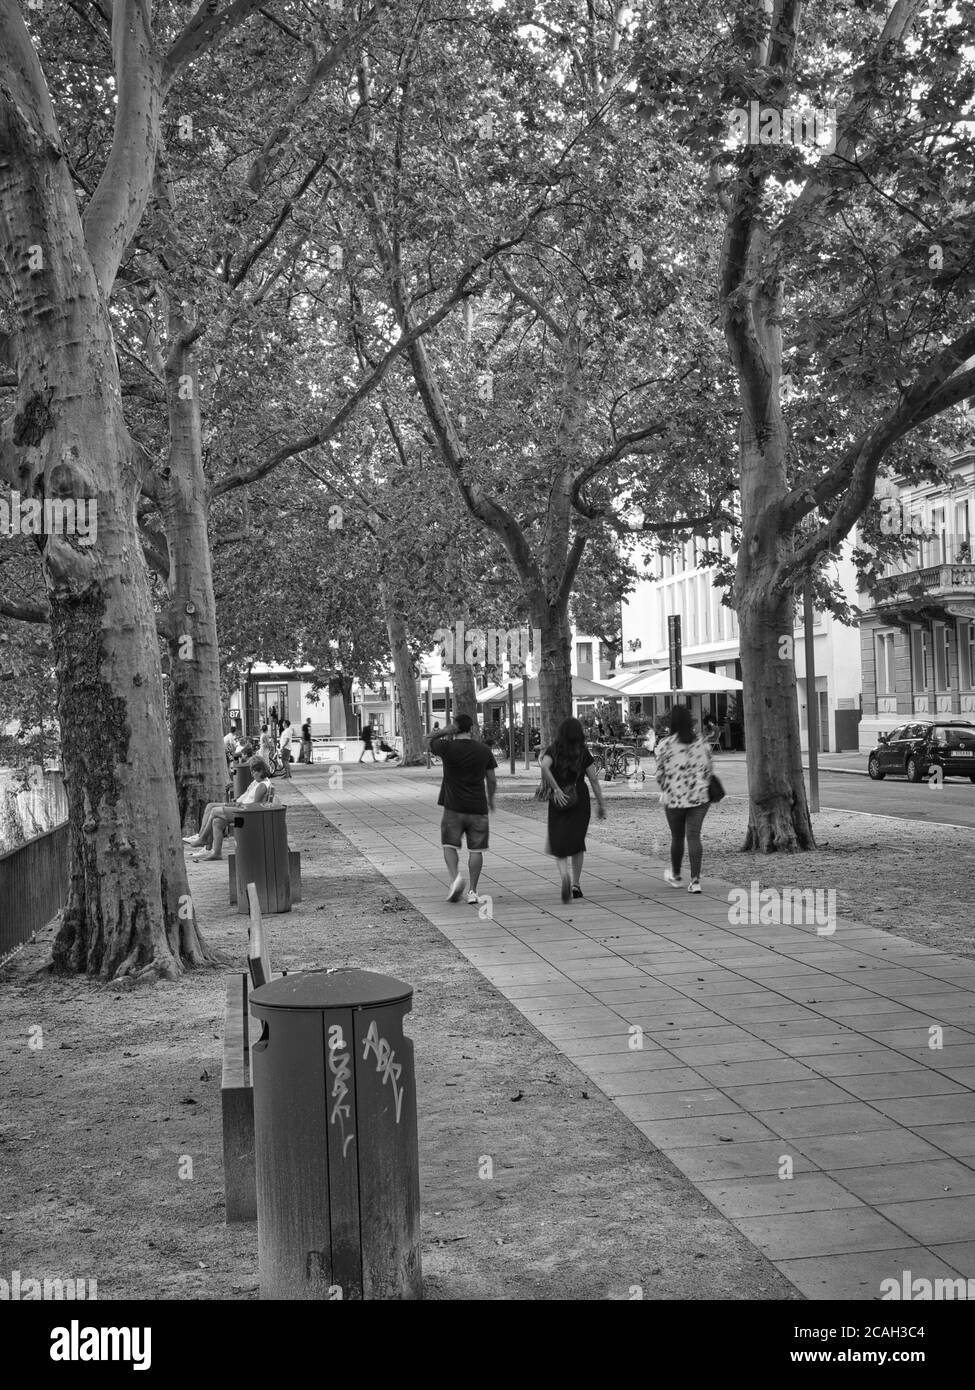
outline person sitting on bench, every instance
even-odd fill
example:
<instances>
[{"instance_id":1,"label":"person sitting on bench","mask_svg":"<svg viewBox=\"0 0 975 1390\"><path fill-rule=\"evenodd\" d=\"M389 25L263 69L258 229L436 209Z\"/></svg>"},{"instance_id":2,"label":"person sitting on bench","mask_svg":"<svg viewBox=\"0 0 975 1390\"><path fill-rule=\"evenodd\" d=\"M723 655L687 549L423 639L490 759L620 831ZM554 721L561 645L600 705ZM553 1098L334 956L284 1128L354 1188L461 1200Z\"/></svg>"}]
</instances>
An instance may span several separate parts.
<instances>
[{"instance_id":1,"label":"person sitting on bench","mask_svg":"<svg viewBox=\"0 0 975 1390\"><path fill-rule=\"evenodd\" d=\"M193 855L193 859L218 860L222 859L222 844L228 825L233 820L237 807L261 804L268 799L269 789L267 779L269 772L267 764L261 756L253 756L248 763L254 779L233 804L209 803L205 810L199 833L195 836L184 838L184 843L193 848L209 849L210 853Z\"/></svg>"}]
</instances>

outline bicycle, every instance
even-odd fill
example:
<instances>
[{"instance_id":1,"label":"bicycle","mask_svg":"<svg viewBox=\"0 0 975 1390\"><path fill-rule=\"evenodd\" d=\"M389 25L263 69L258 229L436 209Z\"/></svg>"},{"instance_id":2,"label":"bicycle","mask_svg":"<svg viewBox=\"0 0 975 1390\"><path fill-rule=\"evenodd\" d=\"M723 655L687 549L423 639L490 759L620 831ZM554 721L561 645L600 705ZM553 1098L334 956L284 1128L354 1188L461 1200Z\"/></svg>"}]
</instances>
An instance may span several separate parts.
<instances>
[{"instance_id":1,"label":"bicycle","mask_svg":"<svg viewBox=\"0 0 975 1390\"><path fill-rule=\"evenodd\" d=\"M616 744L613 749L613 772L631 782L635 779L645 781L646 774L642 768L639 753L635 747L627 744Z\"/></svg>"}]
</instances>

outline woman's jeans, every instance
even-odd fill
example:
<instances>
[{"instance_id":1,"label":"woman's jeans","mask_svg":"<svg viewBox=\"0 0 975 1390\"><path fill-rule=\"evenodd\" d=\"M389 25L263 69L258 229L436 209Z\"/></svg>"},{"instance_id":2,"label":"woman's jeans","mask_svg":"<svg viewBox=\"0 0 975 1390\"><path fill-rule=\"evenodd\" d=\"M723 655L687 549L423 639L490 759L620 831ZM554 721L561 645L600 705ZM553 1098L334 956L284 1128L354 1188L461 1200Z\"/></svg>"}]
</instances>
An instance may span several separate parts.
<instances>
[{"instance_id":1,"label":"woman's jeans","mask_svg":"<svg viewBox=\"0 0 975 1390\"><path fill-rule=\"evenodd\" d=\"M710 804L706 802L699 805L690 807L666 807L665 812L671 835L671 869L675 877L680 875L684 852L685 835L689 853L691 879L700 878L703 853L701 835L702 824Z\"/></svg>"}]
</instances>

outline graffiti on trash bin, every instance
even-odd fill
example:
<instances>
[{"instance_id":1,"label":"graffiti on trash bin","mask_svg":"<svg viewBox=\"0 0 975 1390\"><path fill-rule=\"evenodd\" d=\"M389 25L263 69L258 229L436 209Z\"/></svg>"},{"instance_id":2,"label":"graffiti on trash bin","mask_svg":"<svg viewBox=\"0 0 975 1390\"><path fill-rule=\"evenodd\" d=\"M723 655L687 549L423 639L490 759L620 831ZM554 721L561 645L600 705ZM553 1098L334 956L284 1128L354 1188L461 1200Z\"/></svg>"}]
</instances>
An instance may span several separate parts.
<instances>
[{"instance_id":1,"label":"graffiti on trash bin","mask_svg":"<svg viewBox=\"0 0 975 1390\"><path fill-rule=\"evenodd\" d=\"M348 1051L340 1052L339 1048L344 1047L344 1040L340 1030L330 1029L329 1048L329 1068L334 1078L331 1090L333 1103L330 1115L330 1125L338 1122L342 1139L342 1157L345 1158L348 1146L355 1137L354 1132L346 1135L346 1119L351 1119L351 1107L344 1102L349 1090L347 1083L351 1076L350 1064L351 1056Z\"/></svg>"},{"instance_id":2,"label":"graffiti on trash bin","mask_svg":"<svg viewBox=\"0 0 975 1390\"><path fill-rule=\"evenodd\" d=\"M363 1053L363 1061L367 1060L371 1052L377 1061L376 1071L383 1073L383 1084L389 1083L392 1087L395 1104L396 1124L400 1122L403 1091L398 1082L402 1072L402 1065L395 1062L395 1053L386 1039L380 1037L376 1022L372 1020L367 1031Z\"/></svg>"}]
</instances>

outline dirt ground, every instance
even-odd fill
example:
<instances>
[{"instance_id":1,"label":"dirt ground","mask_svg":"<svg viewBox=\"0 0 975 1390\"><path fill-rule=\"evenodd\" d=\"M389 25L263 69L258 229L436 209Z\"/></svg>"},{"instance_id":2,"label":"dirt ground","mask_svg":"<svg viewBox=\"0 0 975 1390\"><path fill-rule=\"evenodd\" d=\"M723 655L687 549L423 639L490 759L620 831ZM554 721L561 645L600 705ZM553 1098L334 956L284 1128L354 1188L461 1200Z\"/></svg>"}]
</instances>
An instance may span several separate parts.
<instances>
[{"instance_id":1,"label":"dirt ground","mask_svg":"<svg viewBox=\"0 0 975 1390\"><path fill-rule=\"evenodd\" d=\"M353 964L404 978L416 987L408 1028L416 1044L425 1297L437 1300L630 1300L705 1300L800 1299L795 1290L608 1101L528 1023L310 807L289 790L289 839L303 857L304 901L287 916L270 918L274 969ZM229 962L225 970L196 972L177 984L132 991L52 978L42 971L51 932L0 970L0 1275L97 1279L99 1299L254 1299L258 1290L256 1225L224 1223L220 1106L221 1049L225 977L245 963L246 919L229 913L226 868L194 864L190 878L203 931ZM618 832L624 845L646 834L646 807L615 814L602 833ZM494 1157L494 1179L477 1176L481 1155Z\"/></svg>"},{"instance_id":2,"label":"dirt ground","mask_svg":"<svg viewBox=\"0 0 975 1390\"><path fill-rule=\"evenodd\" d=\"M748 820L745 800L728 797L710 810L704 824L703 880L719 877L734 886L747 888L754 879L761 887L835 889L837 916L879 928L962 957L975 958L975 830L840 811L823 811L812 817L819 852L812 854L761 856L740 852ZM649 781L635 789L617 782L602 786L608 809L606 821L592 820L588 838L593 842L604 841L655 857L647 872L660 877L668 860L669 834L654 784ZM528 784L498 798L497 807L543 822L547 813L545 805L534 801Z\"/></svg>"}]
</instances>

